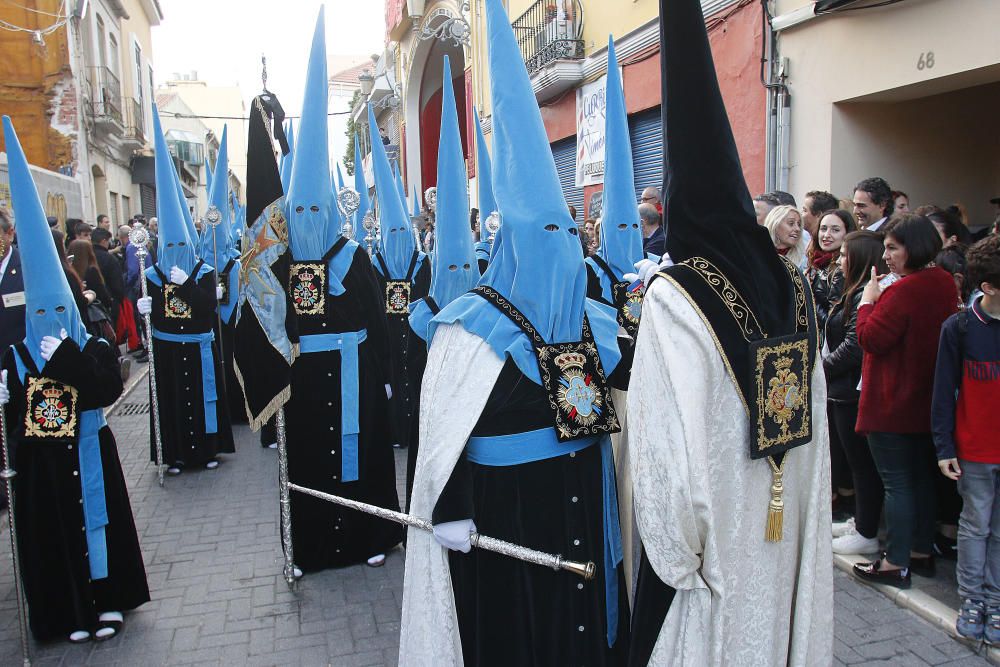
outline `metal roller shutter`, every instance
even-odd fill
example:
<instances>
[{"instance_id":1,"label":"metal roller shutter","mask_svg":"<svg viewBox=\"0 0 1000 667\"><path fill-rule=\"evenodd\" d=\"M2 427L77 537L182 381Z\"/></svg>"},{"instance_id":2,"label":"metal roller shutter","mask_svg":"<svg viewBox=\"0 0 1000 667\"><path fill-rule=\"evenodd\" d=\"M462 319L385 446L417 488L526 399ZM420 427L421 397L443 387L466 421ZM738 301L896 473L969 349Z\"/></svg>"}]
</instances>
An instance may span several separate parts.
<instances>
[{"instance_id":1,"label":"metal roller shutter","mask_svg":"<svg viewBox=\"0 0 1000 667\"><path fill-rule=\"evenodd\" d=\"M148 219L156 216L156 191L152 186L145 184L140 184L140 205L141 213Z\"/></svg>"},{"instance_id":2,"label":"metal roller shutter","mask_svg":"<svg viewBox=\"0 0 1000 667\"><path fill-rule=\"evenodd\" d=\"M577 223L581 224L584 207L583 189L575 187L576 155L576 136L571 137L551 144L552 151L564 198L568 204L574 206L577 211Z\"/></svg>"},{"instance_id":3,"label":"metal roller shutter","mask_svg":"<svg viewBox=\"0 0 1000 667\"><path fill-rule=\"evenodd\" d=\"M629 125L634 174L634 180L638 201L643 189L650 186L661 188L663 179L662 168L663 155L662 136L662 124L660 108L656 107L633 115L629 117Z\"/></svg>"}]
</instances>

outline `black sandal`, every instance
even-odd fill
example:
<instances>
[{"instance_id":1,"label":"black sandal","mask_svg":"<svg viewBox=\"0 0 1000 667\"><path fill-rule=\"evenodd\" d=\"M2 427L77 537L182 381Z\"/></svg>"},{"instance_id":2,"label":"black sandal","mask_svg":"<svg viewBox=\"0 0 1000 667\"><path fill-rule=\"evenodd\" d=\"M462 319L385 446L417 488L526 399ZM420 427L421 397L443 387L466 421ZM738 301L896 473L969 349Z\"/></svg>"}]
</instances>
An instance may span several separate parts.
<instances>
[{"instance_id":1,"label":"black sandal","mask_svg":"<svg viewBox=\"0 0 1000 667\"><path fill-rule=\"evenodd\" d=\"M98 630L93 634L95 641L101 642L109 640L117 636L121 631L123 627L123 620L99 620ZM114 631L110 634L102 635L98 634L105 629L110 629Z\"/></svg>"}]
</instances>

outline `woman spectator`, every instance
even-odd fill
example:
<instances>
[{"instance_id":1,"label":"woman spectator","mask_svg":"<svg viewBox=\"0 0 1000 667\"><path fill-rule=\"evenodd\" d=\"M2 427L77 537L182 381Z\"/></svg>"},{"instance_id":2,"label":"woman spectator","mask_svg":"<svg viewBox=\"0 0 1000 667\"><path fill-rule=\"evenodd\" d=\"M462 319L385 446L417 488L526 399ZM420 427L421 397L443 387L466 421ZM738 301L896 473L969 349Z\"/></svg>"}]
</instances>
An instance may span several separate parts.
<instances>
[{"instance_id":1,"label":"woman spectator","mask_svg":"<svg viewBox=\"0 0 1000 667\"><path fill-rule=\"evenodd\" d=\"M790 261L801 269L805 269L806 263L806 244L803 237L801 216L795 207L787 205L781 205L773 208L766 216L764 225L768 230L775 247L779 254L784 256Z\"/></svg>"},{"instance_id":2,"label":"woman spectator","mask_svg":"<svg viewBox=\"0 0 1000 667\"><path fill-rule=\"evenodd\" d=\"M853 573L860 578L905 588L910 586L911 571L933 577L935 566L933 552L936 457L930 432L930 410L938 342L942 322L956 311L954 280L943 270L932 264L942 242L929 218L912 213L894 216L884 228L884 258L889 270L900 278L883 290L874 267L857 310L857 336L864 353L857 431L866 435L885 490L885 504L888 538L885 556L870 563L857 563Z\"/></svg>"},{"instance_id":3,"label":"woman spectator","mask_svg":"<svg viewBox=\"0 0 1000 667\"><path fill-rule=\"evenodd\" d=\"M957 244L967 245L972 242L972 235L956 213L948 209L943 209L934 205L920 206L916 211L917 214L925 216L931 221L941 237L944 248Z\"/></svg>"},{"instance_id":4,"label":"woman spectator","mask_svg":"<svg viewBox=\"0 0 1000 667\"><path fill-rule=\"evenodd\" d=\"M845 237L856 229L855 219L848 211L836 209L820 213L817 234L810 240L808 248L808 268L806 275L812 289L820 332L824 329L831 305L839 299L844 287L844 274L840 269L838 260Z\"/></svg>"},{"instance_id":5,"label":"woman spectator","mask_svg":"<svg viewBox=\"0 0 1000 667\"><path fill-rule=\"evenodd\" d=\"M95 293L97 301L106 306L113 301L107 288L102 274L99 268L91 242L76 240L69 243L68 251L71 265L76 274L83 280L84 288Z\"/></svg>"},{"instance_id":6,"label":"woman spectator","mask_svg":"<svg viewBox=\"0 0 1000 667\"><path fill-rule=\"evenodd\" d=\"M60 264L62 266L85 327L90 332L91 324L88 314L88 306L96 297L95 293L85 289L82 279L76 272L68 259L66 252L66 237L61 231L53 229L52 234Z\"/></svg>"},{"instance_id":7,"label":"woman spectator","mask_svg":"<svg viewBox=\"0 0 1000 667\"><path fill-rule=\"evenodd\" d=\"M910 212L909 200L908 195L904 192L896 190L892 190L891 195L894 205L893 211L896 213L906 213Z\"/></svg>"},{"instance_id":8,"label":"woman spectator","mask_svg":"<svg viewBox=\"0 0 1000 667\"><path fill-rule=\"evenodd\" d=\"M969 302L971 291L966 278L967 270L966 251L968 247L963 244L954 244L943 248L935 258L934 263L952 276L955 285L959 310L964 309Z\"/></svg>"},{"instance_id":9,"label":"woman spectator","mask_svg":"<svg viewBox=\"0 0 1000 667\"><path fill-rule=\"evenodd\" d=\"M846 458L853 481L855 508L854 518L834 525L833 552L843 554L875 553L878 547L877 534L883 503L883 487L866 439L855 431L858 412L859 390L863 353L857 338L856 325L863 289L874 266L880 274L888 272L882 258L883 246L881 233L855 230L846 236L840 250L839 263L845 284L842 298L835 300L826 325L823 365L827 381L831 458L835 463L840 455Z\"/></svg>"}]
</instances>

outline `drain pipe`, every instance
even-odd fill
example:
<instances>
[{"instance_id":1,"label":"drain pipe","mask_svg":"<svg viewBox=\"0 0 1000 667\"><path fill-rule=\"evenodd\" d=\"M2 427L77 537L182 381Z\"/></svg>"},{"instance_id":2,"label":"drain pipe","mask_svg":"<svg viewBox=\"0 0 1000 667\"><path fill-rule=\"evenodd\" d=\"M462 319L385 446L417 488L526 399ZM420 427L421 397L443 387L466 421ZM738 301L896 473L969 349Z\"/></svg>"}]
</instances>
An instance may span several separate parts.
<instances>
[{"instance_id":1,"label":"drain pipe","mask_svg":"<svg viewBox=\"0 0 1000 667\"><path fill-rule=\"evenodd\" d=\"M772 25L772 18L768 6L768 0L761 0L761 9L763 32L760 66L760 83L767 91L766 148L765 191L782 190L779 163L787 161L787 157L782 161L780 147L782 128L786 137L785 142L787 148L788 108L790 101L787 88L780 76L775 82L775 60L777 56L776 34ZM785 166L785 182L787 186L787 166Z\"/></svg>"}]
</instances>

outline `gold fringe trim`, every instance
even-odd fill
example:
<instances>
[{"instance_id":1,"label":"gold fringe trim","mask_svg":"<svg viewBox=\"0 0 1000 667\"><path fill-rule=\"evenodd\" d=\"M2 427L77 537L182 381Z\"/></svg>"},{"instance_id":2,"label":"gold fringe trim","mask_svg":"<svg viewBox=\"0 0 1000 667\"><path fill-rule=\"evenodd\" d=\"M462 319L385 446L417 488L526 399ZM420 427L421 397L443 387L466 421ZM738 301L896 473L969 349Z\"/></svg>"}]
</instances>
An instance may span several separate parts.
<instances>
[{"instance_id":1,"label":"gold fringe trim","mask_svg":"<svg viewBox=\"0 0 1000 667\"><path fill-rule=\"evenodd\" d=\"M246 400L246 384L238 365L234 361L234 372L243 390L244 400L244 406L247 416L250 429L255 432L260 430L290 398L291 394L291 386L287 386L273 398L256 417L252 413L250 408Z\"/></svg>"},{"instance_id":2,"label":"gold fringe trim","mask_svg":"<svg viewBox=\"0 0 1000 667\"><path fill-rule=\"evenodd\" d=\"M765 533L765 539L769 542L781 542L783 535L783 477L784 459L780 467L775 464L773 458L768 457L768 461L772 469L772 475L771 496L768 509L767 522Z\"/></svg>"}]
</instances>

